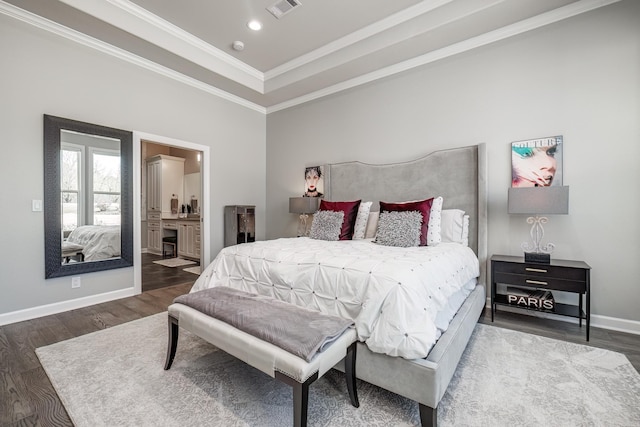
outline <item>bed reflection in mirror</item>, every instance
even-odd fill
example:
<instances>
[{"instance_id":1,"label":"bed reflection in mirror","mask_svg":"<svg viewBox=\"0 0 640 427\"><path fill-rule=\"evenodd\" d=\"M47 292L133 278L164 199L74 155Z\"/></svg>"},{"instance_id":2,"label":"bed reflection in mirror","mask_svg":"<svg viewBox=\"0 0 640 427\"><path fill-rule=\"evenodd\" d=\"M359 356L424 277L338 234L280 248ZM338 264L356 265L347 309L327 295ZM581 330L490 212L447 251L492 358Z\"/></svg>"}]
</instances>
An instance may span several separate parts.
<instances>
[{"instance_id":1,"label":"bed reflection in mirror","mask_svg":"<svg viewBox=\"0 0 640 427\"><path fill-rule=\"evenodd\" d=\"M132 181L131 177L132 151L131 132L45 115L44 119L45 189L45 278L132 266Z\"/></svg>"},{"instance_id":2,"label":"bed reflection in mirror","mask_svg":"<svg viewBox=\"0 0 640 427\"><path fill-rule=\"evenodd\" d=\"M61 134L61 187L62 231L62 263L87 262L120 257L121 192L120 149L120 139L63 130Z\"/></svg>"}]
</instances>

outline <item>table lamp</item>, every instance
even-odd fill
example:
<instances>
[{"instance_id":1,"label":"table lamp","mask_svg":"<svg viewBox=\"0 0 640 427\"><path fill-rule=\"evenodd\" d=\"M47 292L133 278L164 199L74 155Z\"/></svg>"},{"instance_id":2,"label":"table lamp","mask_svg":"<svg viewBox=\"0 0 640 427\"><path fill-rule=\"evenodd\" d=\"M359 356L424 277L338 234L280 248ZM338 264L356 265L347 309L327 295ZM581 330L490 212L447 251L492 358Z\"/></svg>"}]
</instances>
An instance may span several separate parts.
<instances>
[{"instance_id":1,"label":"table lamp","mask_svg":"<svg viewBox=\"0 0 640 427\"><path fill-rule=\"evenodd\" d=\"M299 214L298 232L297 233L298 237L308 235L307 225L308 215L317 212L321 198L317 197L291 197L289 200L289 212Z\"/></svg>"},{"instance_id":2,"label":"table lamp","mask_svg":"<svg viewBox=\"0 0 640 427\"><path fill-rule=\"evenodd\" d=\"M548 223L548 217L539 215L564 214L568 214L569 196L569 186L563 186L559 187L541 187L509 188L508 197L508 212L511 214L524 214L535 215L527 218L527 223L532 225L530 233L533 244L525 241L522 245L524 252L525 262L550 263L550 255L556 246L552 243L541 244L544 233L543 224Z\"/></svg>"}]
</instances>

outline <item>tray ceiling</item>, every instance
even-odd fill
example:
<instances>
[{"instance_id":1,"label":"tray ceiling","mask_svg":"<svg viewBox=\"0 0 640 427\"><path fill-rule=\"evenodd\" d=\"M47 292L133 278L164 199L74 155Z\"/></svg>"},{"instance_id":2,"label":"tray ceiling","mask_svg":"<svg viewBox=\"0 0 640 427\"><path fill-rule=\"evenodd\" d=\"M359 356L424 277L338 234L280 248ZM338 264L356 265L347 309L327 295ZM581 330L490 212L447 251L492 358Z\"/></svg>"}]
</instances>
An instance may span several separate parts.
<instances>
[{"instance_id":1,"label":"tray ceiling","mask_svg":"<svg viewBox=\"0 0 640 427\"><path fill-rule=\"evenodd\" d=\"M132 62L137 62L184 82L263 112L275 111L397 73L565 19L619 0L300 0L301 4L279 19L267 11L268 7L285 0L131 0L0 0L0 12L106 51L115 46L110 53ZM251 19L258 19L264 27L259 31L251 31L246 24ZM244 43L243 51L233 50L235 40Z\"/></svg>"}]
</instances>

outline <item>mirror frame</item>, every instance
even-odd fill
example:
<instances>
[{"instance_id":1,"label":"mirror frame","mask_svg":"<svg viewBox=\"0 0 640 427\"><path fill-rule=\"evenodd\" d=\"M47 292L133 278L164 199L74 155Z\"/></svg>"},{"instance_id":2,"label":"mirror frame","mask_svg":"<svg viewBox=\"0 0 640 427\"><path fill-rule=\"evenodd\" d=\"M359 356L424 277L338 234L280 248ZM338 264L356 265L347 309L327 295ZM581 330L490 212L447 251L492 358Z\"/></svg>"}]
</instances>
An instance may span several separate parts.
<instances>
[{"instance_id":1,"label":"mirror frame","mask_svg":"<svg viewBox=\"0 0 640 427\"><path fill-rule=\"evenodd\" d=\"M44 168L44 220L45 242L44 246L45 254L45 279L50 278L81 274L133 266L133 154L132 132L107 127L49 115L44 114L44 142L43 146ZM61 185L61 167L60 163L61 137L61 130L68 130L88 134L113 138L120 140L121 174L121 256L118 258L69 264L62 264L61 249L62 230Z\"/></svg>"}]
</instances>

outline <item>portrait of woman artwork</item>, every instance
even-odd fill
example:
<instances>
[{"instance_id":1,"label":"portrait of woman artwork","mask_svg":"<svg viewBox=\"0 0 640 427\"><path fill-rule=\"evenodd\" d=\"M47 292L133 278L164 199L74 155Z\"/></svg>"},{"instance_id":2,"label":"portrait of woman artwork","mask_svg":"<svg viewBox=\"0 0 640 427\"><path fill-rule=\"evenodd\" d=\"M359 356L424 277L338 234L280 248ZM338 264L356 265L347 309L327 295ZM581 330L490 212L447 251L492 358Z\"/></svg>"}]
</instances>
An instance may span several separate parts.
<instances>
[{"instance_id":1,"label":"portrait of woman artwork","mask_svg":"<svg viewBox=\"0 0 640 427\"><path fill-rule=\"evenodd\" d=\"M512 187L562 186L562 150L563 136L554 136L543 138L513 142L511 146L512 170Z\"/></svg>"},{"instance_id":2,"label":"portrait of woman artwork","mask_svg":"<svg viewBox=\"0 0 640 427\"><path fill-rule=\"evenodd\" d=\"M311 167L307 167L305 170L305 193L302 195L305 197L322 197L323 186L322 171L321 166L315 166Z\"/></svg>"}]
</instances>

